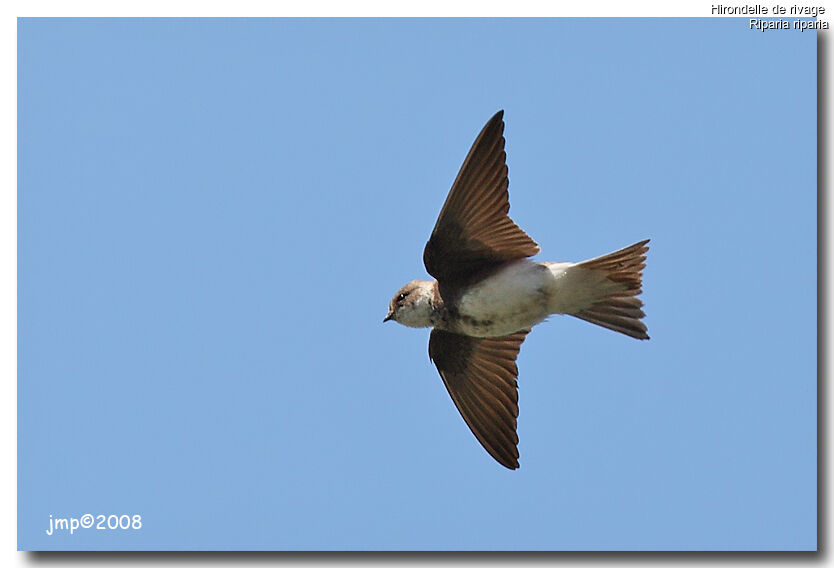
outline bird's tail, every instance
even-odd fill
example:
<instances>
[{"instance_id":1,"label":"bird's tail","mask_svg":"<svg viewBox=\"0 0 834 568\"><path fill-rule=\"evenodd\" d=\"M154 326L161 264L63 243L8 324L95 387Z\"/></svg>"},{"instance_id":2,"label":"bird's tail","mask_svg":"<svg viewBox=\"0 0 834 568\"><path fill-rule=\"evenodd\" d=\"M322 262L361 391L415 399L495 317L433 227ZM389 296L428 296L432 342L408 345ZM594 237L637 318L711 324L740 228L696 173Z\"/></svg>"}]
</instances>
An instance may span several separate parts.
<instances>
[{"instance_id":1,"label":"bird's tail","mask_svg":"<svg viewBox=\"0 0 834 568\"><path fill-rule=\"evenodd\" d=\"M641 320L645 315L642 309L643 303L638 297L642 290L642 271L645 266L648 239L612 253L573 265L563 271L568 280L576 280L576 284L570 287L574 289L582 289L582 299L574 304L575 308L559 311L638 339L649 339L646 326Z\"/></svg>"}]
</instances>

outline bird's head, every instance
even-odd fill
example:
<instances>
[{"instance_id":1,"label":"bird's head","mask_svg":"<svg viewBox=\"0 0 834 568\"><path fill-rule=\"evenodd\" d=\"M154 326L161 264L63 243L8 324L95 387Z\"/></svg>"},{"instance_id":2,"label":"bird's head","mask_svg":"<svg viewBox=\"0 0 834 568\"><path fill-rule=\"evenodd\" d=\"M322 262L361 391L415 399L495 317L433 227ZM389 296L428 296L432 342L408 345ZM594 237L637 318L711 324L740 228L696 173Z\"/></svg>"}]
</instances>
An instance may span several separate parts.
<instances>
[{"instance_id":1,"label":"bird's head","mask_svg":"<svg viewBox=\"0 0 834 568\"><path fill-rule=\"evenodd\" d=\"M388 314L383 321L393 320L410 327L432 327L431 317L433 312L432 300L434 296L434 282L422 281L415 280L402 287L394 296L389 304Z\"/></svg>"}]
</instances>

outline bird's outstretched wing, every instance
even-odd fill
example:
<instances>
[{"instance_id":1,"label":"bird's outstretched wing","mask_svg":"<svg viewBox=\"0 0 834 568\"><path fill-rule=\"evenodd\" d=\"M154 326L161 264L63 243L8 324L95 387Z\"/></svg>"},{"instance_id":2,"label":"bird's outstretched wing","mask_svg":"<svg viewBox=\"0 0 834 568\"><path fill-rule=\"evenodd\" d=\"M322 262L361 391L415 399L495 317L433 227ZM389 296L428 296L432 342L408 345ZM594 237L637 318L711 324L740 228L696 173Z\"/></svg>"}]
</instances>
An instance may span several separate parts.
<instances>
[{"instance_id":1,"label":"bird's outstretched wing","mask_svg":"<svg viewBox=\"0 0 834 568\"><path fill-rule=\"evenodd\" d=\"M488 453L502 465L510 469L519 468L517 447L518 441L516 431L518 411L517 379L518 371L515 361L521 346L529 330L524 330L503 337L487 338L476 338L434 329L431 334L429 344L429 355L436 366L452 399L463 418L475 436Z\"/></svg>"},{"instance_id":2,"label":"bird's outstretched wing","mask_svg":"<svg viewBox=\"0 0 834 568\"><path fill-rule=\"evenodd\" d=\"M492 266L510 260L531 256L539 252L539 246L509 218L508 173L503 133L503 111L499 111L486 124L472 146L452 186L424 251L424 263L428 272L438 280L442 286L465 285Z\"/></svg>"}]
</instances>

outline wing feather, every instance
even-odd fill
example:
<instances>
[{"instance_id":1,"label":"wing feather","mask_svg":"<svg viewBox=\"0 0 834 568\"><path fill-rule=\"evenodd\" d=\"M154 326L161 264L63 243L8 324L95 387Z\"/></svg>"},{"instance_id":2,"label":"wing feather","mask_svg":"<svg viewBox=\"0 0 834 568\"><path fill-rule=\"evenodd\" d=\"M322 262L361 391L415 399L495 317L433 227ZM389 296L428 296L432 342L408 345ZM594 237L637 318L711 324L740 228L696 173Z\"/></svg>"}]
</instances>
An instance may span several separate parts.
<instances>
[{"instance_id":1,"label":"wing feather","mask_svg":"<svg viewBox=\"0 0 834 568\"><path fill-rule=\"evenodd\" d=\"M540 250L537 244L509 218L508 169L506 163L503 111L498 111L484 127L471 148L452 186L424 251L424 263L428 272L444 286L465 285L496 264L537 254Z\"/></svg>"},{"instance_id":2,"label":"wing feather","mask_svg":"<svg viewBox=\"0 0 834 568\"><path fill-rule=\"evenodd\" d=\"M474 435L491 456L507 468L514 469L518 467L517 435L516 431L518 412L517 378L518 370L515 361L521 346L529 330L524 330L507 336L494 338L475 338L435 329L431 334L429 345L429 356L435 364L456 407Z\"/></svg>"}]
</instances>

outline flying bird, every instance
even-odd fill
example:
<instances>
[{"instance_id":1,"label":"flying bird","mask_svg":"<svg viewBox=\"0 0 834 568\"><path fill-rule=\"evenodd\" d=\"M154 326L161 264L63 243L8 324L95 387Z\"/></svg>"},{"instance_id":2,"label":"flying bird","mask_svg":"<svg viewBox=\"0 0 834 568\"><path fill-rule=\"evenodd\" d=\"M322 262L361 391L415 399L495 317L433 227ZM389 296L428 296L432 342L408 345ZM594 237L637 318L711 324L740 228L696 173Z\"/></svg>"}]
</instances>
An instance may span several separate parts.
<instances>
[{"instance_id":1,"label":"flying bird","mask_svg":"<svg viewBox=\"0 0 834 568\"><path fill-rule=\"evenodd\" d=\"M503 113L502 109L488 121L473 144L449 192L423 253L424 266L435 281L413 280L401 288L391 299L385 321L393 320L405 326L417 328L432 327L428 352L460 414L480 443L493 458L509 469L518 469L517 432L518 402L516 357L529 330L552 314L567 314L641 340L649 339L640 298L648 239L606 255L581 262L535 262L527 258L540 252L540 246L510 219Z\"/></svg>"}]
</instances>

